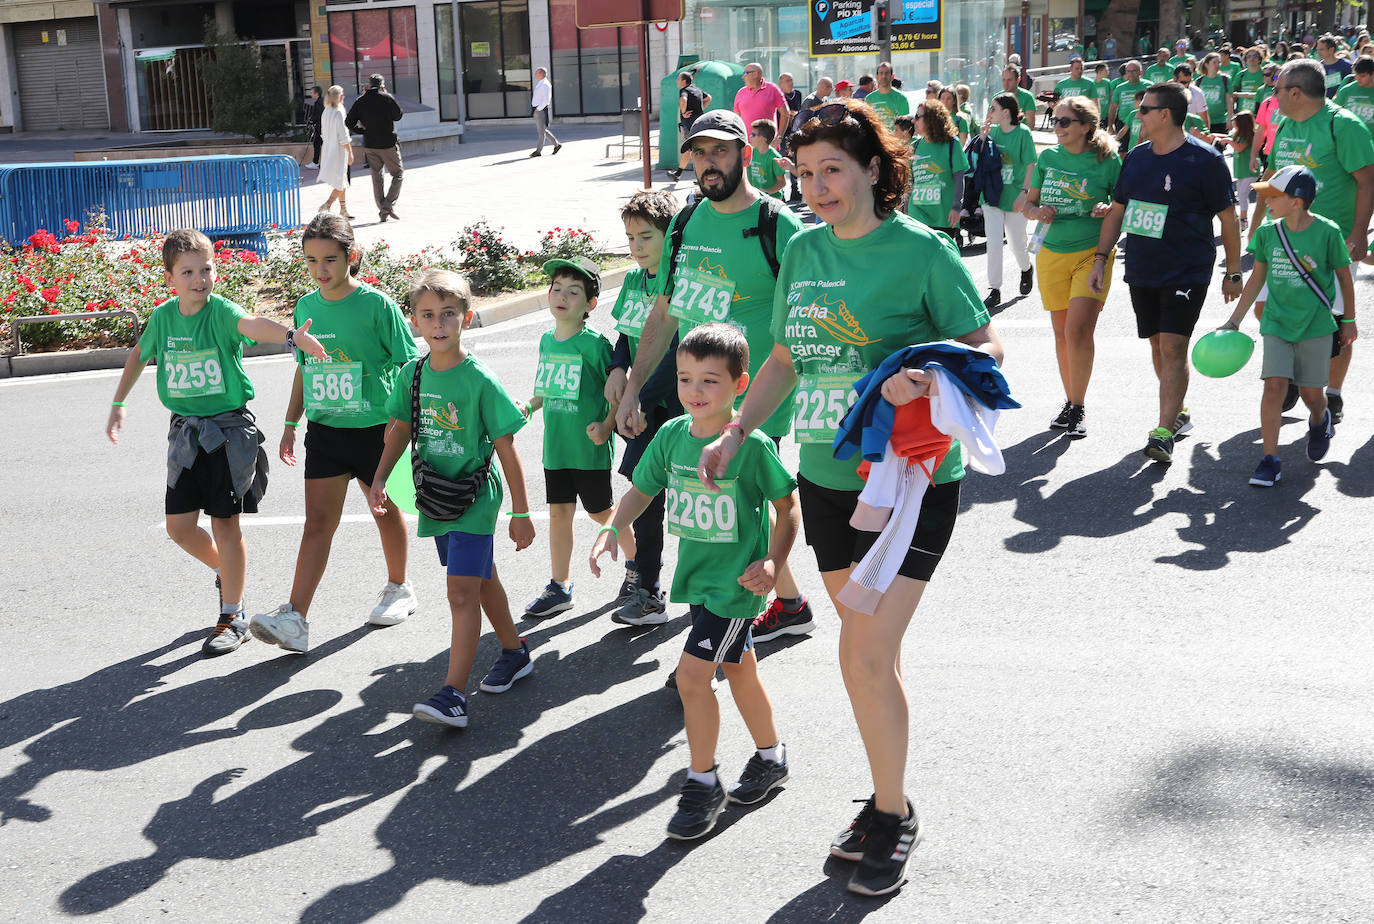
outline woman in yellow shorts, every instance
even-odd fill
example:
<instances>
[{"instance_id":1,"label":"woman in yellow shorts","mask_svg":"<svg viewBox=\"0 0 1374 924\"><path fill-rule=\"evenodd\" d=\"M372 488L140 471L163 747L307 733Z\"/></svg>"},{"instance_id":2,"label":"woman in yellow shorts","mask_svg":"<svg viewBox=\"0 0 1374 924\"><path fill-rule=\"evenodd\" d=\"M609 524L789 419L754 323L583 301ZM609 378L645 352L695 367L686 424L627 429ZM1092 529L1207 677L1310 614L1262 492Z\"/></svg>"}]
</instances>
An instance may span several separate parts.
<instances>
[{"instance_id":1,"label":"woman in yellow shorts","mask_svg":"<svg viewBox=\"0 0 1374 924\"><path fill-rule=\"evenodd\" d=\"M1030 219L1049 226L1037 257L1037 275L1044 308L1051 312L1057 359L1067 400L1049 427L1064 430L1070 438L1086 437L1084 404L1094 359L1094 334L1098 315L1109 292L1106 283L1099 295L1088 286L1103 216L1109 211L1112 193L1122 166L1115 139L1102 127L1098 105L1086 96L1076 96L1060 101L1055 108L1054 129L1059 144L1039 154L1024 214ZM1115 248L1107 256L1105 279L1110 280Z\"/></svg>"}]
</instances>

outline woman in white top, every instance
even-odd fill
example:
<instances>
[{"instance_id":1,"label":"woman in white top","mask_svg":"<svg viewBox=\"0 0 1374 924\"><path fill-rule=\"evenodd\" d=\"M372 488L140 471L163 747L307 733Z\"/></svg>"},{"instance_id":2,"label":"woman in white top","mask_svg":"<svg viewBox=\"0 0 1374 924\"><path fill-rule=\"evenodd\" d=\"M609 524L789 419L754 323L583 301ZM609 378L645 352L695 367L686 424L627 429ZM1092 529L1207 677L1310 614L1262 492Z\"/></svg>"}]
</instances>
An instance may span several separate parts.
<instances>
[{"instance_id":1,"label":"woman in white top","mask_svg":"<svg viewBox=\"0 0 1374 924\"><path fill-rule=\"evenodd\" d=\"M352 219L346 208L346 191L348 184L348 168L354 161L350 134L345 125L345 115L342 103L344 92L341 86L335 85L328 88L321 120L321 132L322 142L320 155L319 180L332 188L329 198L319 209L325 212L329 211L334 201L338 201L341 213L345 218Z\"/></svg>"}]
</instances>

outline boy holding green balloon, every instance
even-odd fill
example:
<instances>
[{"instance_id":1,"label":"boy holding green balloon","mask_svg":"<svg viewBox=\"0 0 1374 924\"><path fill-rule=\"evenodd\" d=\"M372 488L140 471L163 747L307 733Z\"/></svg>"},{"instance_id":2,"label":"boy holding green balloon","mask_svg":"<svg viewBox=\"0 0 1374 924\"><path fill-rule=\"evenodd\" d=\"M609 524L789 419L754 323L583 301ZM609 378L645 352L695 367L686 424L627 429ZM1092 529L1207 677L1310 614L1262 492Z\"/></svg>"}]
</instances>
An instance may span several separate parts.
<instances>
[{"instance_id":1,"label":"boy holding green balloon","mask_svg":"<svg viewBox=\"0 0 1374 924\"><path fill-rule=\"evenodd\" d=\"M1248 247L1257 260L1240 300L1222 330L1235 330L1250 305L1260 302L1260 330L1263 342L1261 426L1264 454L1249 484L1269 488L1281 479L1281 463L1277 454L1283 402L1291 380L1310 412L1306 452L1311 461L1321 461L1328 451L1334 429L1325 394L1331 357L1357 338L1351 260L1339 228L1332 221L1308 211L1317 194L1316 178L1310 169L1295 165L1282 168L1266 183L1255 183L1255 193L1264 198L1274 220L1257 229Z\"/></svg>"},{"instance_id":2,"label":"boy holding green balloon","mask_svg":"<svg viewBox=\"0 0 1374 924\"><path fill-rule=\"evenodd\" d=\"M503 498L502 480L490 463L495 455L511 492L509 535L519 552L532 544L535 534L530 518L522 464L514 445L514 434L528 422L521 409L486 364L463 348L460 337L473 318L468 285L460 275L446 270L425 270L411 281L409 300L415 324L431 350L427 357L407 363L399 372L387 406L390 422L382 455L371 484L369 500L374 512L388 506L387 478L412 441L412 426L416 427L415 452L442 478L457 481L487 470L471 503L456 519L436 519L420 513L418 535L434 537L441 564L445 565L453 630L445 685L431 698L414 706L413 713L418 720L464 728L468 722L467 683L480 637L481 615L484 610L503 651L480 685L482 692L503 693L533 669L527 645L516 631L505 592L494 566L494 533Z\"/></svg>"}]
</instances>

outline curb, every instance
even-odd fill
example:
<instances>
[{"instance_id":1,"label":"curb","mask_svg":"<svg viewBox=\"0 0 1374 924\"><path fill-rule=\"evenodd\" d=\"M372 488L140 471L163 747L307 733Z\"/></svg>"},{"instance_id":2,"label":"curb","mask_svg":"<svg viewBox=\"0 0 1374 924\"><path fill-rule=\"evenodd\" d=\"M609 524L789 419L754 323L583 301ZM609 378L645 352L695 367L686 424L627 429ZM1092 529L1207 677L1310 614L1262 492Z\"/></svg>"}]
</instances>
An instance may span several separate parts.
<instances>
[{"instance_id":1,"label":"curb","mask_svg":"<svg viewBox=\"0 0 1374 924\"><path fill-rule=\"evenodd\" d=\"M4 356L0 356L0 379L45 375L83 371L117 369L126 363L131 347ZM543 289L516 294L476 310L472 328L490 327L542 309L547 298ZM287 352L284 345L259 343L245 349L243 355L247 358L281 354ZM602 289L618 286L635 264L631 263L609 271L602 275Z\"/></svg>"}]
</instances>

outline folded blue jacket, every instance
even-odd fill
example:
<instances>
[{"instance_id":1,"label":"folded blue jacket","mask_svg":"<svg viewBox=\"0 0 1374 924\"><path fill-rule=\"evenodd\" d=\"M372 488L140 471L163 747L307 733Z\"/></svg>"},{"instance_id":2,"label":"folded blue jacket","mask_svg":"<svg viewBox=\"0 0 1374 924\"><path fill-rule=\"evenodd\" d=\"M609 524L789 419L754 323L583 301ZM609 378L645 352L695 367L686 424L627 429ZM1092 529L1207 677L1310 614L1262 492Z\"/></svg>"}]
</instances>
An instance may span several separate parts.
<instances>
[{"instance_id":1,"label":"folded blue jacket","mask_svg":"<svg viewBox=\"0 0 1374 924\"><path fill-rule=\"evenodd\" d=\"M1011 397L1007 382L992 357L981 351L959 343L942 342L905 347L897 351L853 385L859 396L842 421L833 444L834 457L843 461L861 450L863 459L872 462L881 461L891 436L896 408L881 395L881 386L885 380L903 368L927 368L938 366L948 373L955 384L971 398L991 409L1020 408L1020 404Z\"/></svg>"}]
</instances>

